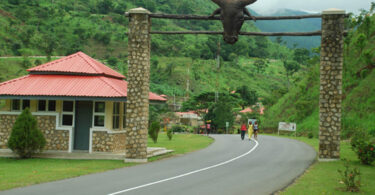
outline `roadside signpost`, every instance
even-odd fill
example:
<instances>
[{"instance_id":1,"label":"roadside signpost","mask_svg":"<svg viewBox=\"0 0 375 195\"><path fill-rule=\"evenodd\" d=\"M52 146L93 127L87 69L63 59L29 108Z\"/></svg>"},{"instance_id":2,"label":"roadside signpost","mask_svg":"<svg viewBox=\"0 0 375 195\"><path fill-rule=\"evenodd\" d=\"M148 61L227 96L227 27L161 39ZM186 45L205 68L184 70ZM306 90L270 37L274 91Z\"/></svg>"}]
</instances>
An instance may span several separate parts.
<instances>
[{"instance_id":1,"label":"roadside signpost","mask_svg":"<svg viewBox=\"0 0 375 195\"><path fill-rule=\"evenodd\" d=\"M228 134L228 132L229 122L226 122L226 134Z\"/></svg>"},{"instance_id":2,"label":"roadside signpost","mask_svg":"<svg viewBox=\"0 0 375 195\"><path fill-rule=\"evenodd\" d=\"M289 131L294 131L295 133L295 137L296 135L296 123L295 123L279 122L278 131L278 136L280 131L280 130Z\"/></svg>"}]
</instances>

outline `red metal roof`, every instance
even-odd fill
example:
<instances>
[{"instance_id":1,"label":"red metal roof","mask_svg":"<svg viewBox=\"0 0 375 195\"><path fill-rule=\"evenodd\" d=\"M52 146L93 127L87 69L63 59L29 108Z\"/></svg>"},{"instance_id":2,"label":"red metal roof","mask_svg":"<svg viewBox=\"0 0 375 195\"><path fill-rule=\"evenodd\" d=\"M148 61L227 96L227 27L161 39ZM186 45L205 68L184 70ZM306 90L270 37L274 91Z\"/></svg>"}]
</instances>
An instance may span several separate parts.
<instances>
[{"instance_id":1,"label":"red metal roof","mask_svg":"<svg viewBox=\"0 0 375 195\"><path fill-rule=\"evenodd\" d=\"M250 108L247 108L241 111L239 112L242 113L251 113L254 111ZM260 107L259 112L262 116L264 113L265 108L264 107Z\"/></svg>"},{"instance_id":2,"label":"red metal roof","mask_svg":"<svg viewBox=\"0 0 375 195\"><path fill-rule=\"evenodd\" d=\"M83 97L122 98L127 97L127 83L124 79L125 77L113 70L81 52L77 53L30 69L29 68L30 74L29 75L1 83L0 84L0 96L50 96ZM167 101L163 98L156 94L149 92L149 99L155 101Z\"/></svg>"},{"instance_id":3,"label":"red metal roof","mask_svg":"<svg viewBox=\"0 0 375 195\"><path fill-rule=\"evenodd\" d=\"M104 75L124 79L125 77L119 73L99 62L87 55L82 52L77 52L77 53L67 56L57 60L28 69L28 71L33 72L49 72L72 73L98 75Z\"/></svg>"},{"instance_id":4,"label":"red metal roof","mask_svg":"<svg viewBox=\"0 0 375 195\"><path fill-rule=\"evenodd\" d=\"M86 76L64 75L28 75L23 77L11 80L0 84L0 95L19 96L62 96L85 97L96 97L119 98L127 96L127 83L126 81L113 78L100 76ZM150 92L149 95L150 100L159 101L165 101L167 100L155 94Z\"/></svg>"},{"instance_id":5,"label":"red metal roof","mask_svg":"<svg viewBox=\"0 0 375 195\"><path fill-rule=\"evenodd\" d=\"M246 109L239 111L242 113L251 113L254 111L250 108L244 108Z\"/></svg>"}]
</instances>

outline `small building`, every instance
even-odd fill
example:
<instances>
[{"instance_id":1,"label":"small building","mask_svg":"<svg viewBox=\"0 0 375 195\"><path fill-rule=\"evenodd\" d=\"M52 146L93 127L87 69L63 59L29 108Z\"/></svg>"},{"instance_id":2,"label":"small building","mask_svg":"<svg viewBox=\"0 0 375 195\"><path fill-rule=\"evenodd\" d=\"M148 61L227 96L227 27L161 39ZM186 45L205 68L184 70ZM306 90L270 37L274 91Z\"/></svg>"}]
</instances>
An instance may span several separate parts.
<instances>
[{"instance_id":1,"label":"small building","mask_svg":"<svg viewBox=\"0 0 375 195\"><path fill-rule=\"evenodd\" d=\"M197 113L193 111L188 111L190 112L175 112L176 115L179 119L179 123L182 124L190 126L196 127L201 123L199 123L202 119Z\"/></svg>"},{"instance_id":2,"label":"small building","mask_svg":"<svg viewBox=\"0 0 375 195\"><path fill-rule=\"evenodd\" d=\"M66 57L32 68L28 69L28 75L5 82L0 83L0 99L5 100L5 105L0 110L0 149L8 149L7 144L14 122L23 109L29 107L31 112L37 119L40 130L43 132L47 142L45 148L48 151L58 151L71 153L73 151L101 152L116 153L125 152L126 105L127 95L127 83L124 76L83 53L79 52ZM151 103L165 103L165 99L153 93L149 93L149 99Z\"/></svg>"}]
</instances>

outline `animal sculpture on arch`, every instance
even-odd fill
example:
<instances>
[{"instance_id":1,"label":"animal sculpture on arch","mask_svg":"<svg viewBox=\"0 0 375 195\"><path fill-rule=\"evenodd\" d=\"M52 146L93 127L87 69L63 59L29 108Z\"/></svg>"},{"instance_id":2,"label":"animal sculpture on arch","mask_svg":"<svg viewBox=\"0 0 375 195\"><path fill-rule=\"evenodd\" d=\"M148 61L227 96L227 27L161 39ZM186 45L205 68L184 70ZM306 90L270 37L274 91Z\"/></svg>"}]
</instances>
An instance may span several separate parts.
<instances>
[{"instance_id":1,"label":"animal sculpture on arch","mask_svg":"<svg viewBox=\"0 0 375 195\"><path fill-rule=\"evenodd\" d=\"M211 14L211 18L212 16L220 14L221 21L223 25L224 29L224 33L223 38L226 43L232 44L236 43L238 39L238 35L243 24L245 15L249 16L250 17L255 21L256 19L253 15L252 17L250 13L246 8L246 6L252 4L258 0L211 0L215 3L220 7Z\"/></svg>"}]
</instances>

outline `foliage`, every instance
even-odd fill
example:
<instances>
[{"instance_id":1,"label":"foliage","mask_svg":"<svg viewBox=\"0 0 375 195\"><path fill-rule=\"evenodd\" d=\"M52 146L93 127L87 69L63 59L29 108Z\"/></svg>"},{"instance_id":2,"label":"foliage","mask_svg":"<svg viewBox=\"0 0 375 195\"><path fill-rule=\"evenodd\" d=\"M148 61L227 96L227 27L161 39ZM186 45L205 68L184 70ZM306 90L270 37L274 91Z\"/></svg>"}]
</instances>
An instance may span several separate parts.
<instances>
[{"instance_id":1,"label":"foliage","mask_svg":"<svg viewBox=\"0 0 375 195\"><path fill-rule=\"evenodd\" d=\"M257 69L257 73L262 73L266 70L265 69L268 65L266 61L266 60L263 59L259 59L254 62L254 65Z\"/></svg>"},{"instance_id":2,"label":"foliage","mask_svg":"<svg viewBox=\"0 0 375 195\"><path fill-rule=\"evenodd\" d=\"M352 149L357 155L362 164L371 165L375 160L375 145L371 140L367 132L363 130L357 130L356 132L351 139L351 143Z\"/></svg>"},{"instance_id":3,"label":"foliage","mask_svg":"<svg viewBox=\"0 0 375 195\"><path fill-rule=\"evenodd\" d=\"M160 129L160 122L156 121L155 121L151 123L148 133L151 138L154 142L155 143L157 143L158 136Z\"/></svg>"},{"instance_id":4,"label":"foliage","mask_svg":"<svg viewBox=\"0 0 375 195\"><path fill-rule=\"evenodd\" d=\"M37 120L32 115L27 107L17 118L12 130L10 137L8 141L8 147L22 158L28 158L32 157L36 153L42 151L46 143L46 141L42 133L38 128Z\"/></svg>"},{"instance_id":5,"label":"foliage","mask_svg":"<svg viewBox=\"0 0 375 195\"><path fill-rule=\"evenodd\" d=\"M294 55L293 60L299 63L300 64L306 64L307 60L308 61L310 57L310 51L308 49L304 48L298 48L294 50Z\"/></svg>"},{"instance_id":6,"label":"foliage","mask_svg":"<svg viewBox=\"0 0 375 195\"><path fill-rule=\"evenodd\" d=\"M359 50L360 52L358 53L362 53L362 52L364 48L367 44L368 42L366 37L362 32L357 38L356 42L355 40L356 46Z\"/></svg>"},{"instance_id":7,"label":"foliage","mask_svg":"<svg viewBox=\"0 0 375 195\"><path fill-rule=\"evenodd\" d=\"M168 140L172 140L173 134L173 130L172 129L168 129L167 132L167 134Z\"/></svg>"},{"instance_id":8,"label":"foliage","mask_svg":"<svg viewBox=\"0 0 375 195\"><path fill-rule=\"evenodd\" d=\"M359 169L355 167L356 168L351 168L349 163L347 160L344 165L345 169L346 170L338 170L339 173L341 177L341 181L345 184L346 188L346 191L353 192L357 192L360 190L361 182L361 174Z\"/></svg>"},{"instance_id":9,"label":"foliage","mask_svg":"<svg viewBox=\"0 0 375 195\"><path fill-rule=\"evenodd\" d=\"M375 23L375 16L372 11L363 11L359 16L351 15L347 22L350 29L348 35L345 40L344 53L343 75L342 106L342 113L341 117L342 125L341 138L348 138L354 134L358 129L362 129L368 132L375 132L375 92L373 83L375 82L374 59L373 52L375 48L375 30L373 27L369 29L370 33L368 39L364 21L365 17L369 18L371 24ZM279 121L297 122L297 130L299 134L307 135L311 132L315 138L318 136L319 128L319 91L320 87L319 78L319 48L312 53L314 53L308 63L308 68L302 65L300 70L308 70L298 72L293 75L295 82L286 93L276 93L277 89L272 91L278 98L266 98L267 103L272 106L266 109L265 116L263 117L263 125L268 129L276 129ZM299 77L298 81L295 79Z\"/></svg>"},{"instance_id":10,"label":"foliage","mask_svg":"<svg viewBox=\"0 0 375 195\"><path fill-rule=\"evenodd\" d=\"M4 39L0 39L0 56L24 55L29 56L34 55L61 56L71 54L77 51L82 51L95 58L106 62L119 72L127 74L128 62L128 53L127 48L128 38L123 32L128 31L128 20L123 13L130 9L141 6L146 8L153 12L173 14L181 13L207 15L212 13L216 5L210 1L194 0L166 1L154 1L150 0L140 1L104 0L76 0L56 1L43 0L39 1L18 1L17 6L9 1L5 1L0 4L0 12L6 15L0 18L0 33ZM151 43L152 57L150 79L151 77L150 89L154 92L161 94L181 96L192 96L211 91L215 87L220 92L227 92L245 84L252 90L257 91L259 96L270 96L269 91L270 87L284 88L285 80L284 76L280 76L279 61L270 62L262 74L263 79L259 78L253 65L254 60L248 57L271 58L278 59L282 56L292 56L292 51L286 47L272 42L266 37L256 38L242 35L235 45L226 44L221 36L195 35L153 35ZM222 24L210 21L157 20L153 20L153 29L163 31L169 30L174 31L199 30L208 31L222 31ZM258 31L253 22L249 22L241 28L245 31ZM220 46L220 68L217 70L216 57ZM9 77L7 73L0 78ZM189 88L185 87L189 80ZM264 78L269 82L263 82Z\"/></svg>"},{"instance_id":11,"label":"foliage","mask_svg":"<svg viewBox=\"0 0 375 195\"><path fill-rule=\"evenodd\" d=\"M178 133L185 132L186 132L187 129L182 125L173 125L171 129L173 133L176 132L180 132Z\"/></svg>"},{"instance_id":12,"label":"foliage","mask_svg":"<svg viewBox=\"0 0 375 195\"><path fill-rule=\"evenodd\" d=\"M167 105L165 104L150 104L149 107L149 124L152 124L153 121L160 121L161 117L167 113L169 111Z\"/></svg>"},{"instance_id":13,"label":"foliage","mask_svg":"<svg viewBox=\"0 0 375 195\"><path fill-rule=\"evenodd\" d=\"M250 91L248 87L244 85L240 87L235 91L240 95L240 96L242 100L240 103L240 104L242 107L242 109L245 109L246 106L250 106L255 104L256 103L258 98L256 92L257 91Z\"/></svg>"},{"instance_id":14,"label":"foliage","mask_svg":"<svg viewBox=\"0 0 375 195\"><path fill-rule=\"evenodd\" d=\"M213 107L212 111L210 108L209 112L209 116L205 118L207 119L205 120L210 119L212 120L212 125L216 127L218 129L225 129L226 127L226 122L229 122L229 126L230 128L233 124L234 120L234 115L232 110L234 105L224 101L220 101Z\"/></svg>"},{"instance_id":15,"label":"foliage","mask_svg":"<svg viewBox=\"0 0 375 195\"><path fill-rule=\"evenodd\" d=\"M296 61L292 61L284 60L283 63L283 65L286 71L287 75L287 77L291 76L301 68L301 67Z\"/></svg>"},{"instance_id":16,"label":"foliage","mask_svg":"<svg viewBox=\"0 0 375 195\"><path fill-rule=\"evenodd\" d=\"M22 62L22 66L26 69L30 68L32 65L31 61L26 57L24 57Z\"/></svg>"}]
</instances>

